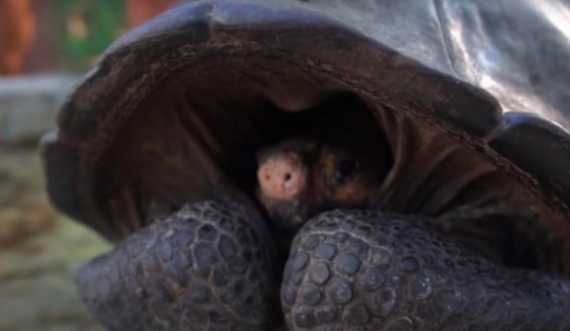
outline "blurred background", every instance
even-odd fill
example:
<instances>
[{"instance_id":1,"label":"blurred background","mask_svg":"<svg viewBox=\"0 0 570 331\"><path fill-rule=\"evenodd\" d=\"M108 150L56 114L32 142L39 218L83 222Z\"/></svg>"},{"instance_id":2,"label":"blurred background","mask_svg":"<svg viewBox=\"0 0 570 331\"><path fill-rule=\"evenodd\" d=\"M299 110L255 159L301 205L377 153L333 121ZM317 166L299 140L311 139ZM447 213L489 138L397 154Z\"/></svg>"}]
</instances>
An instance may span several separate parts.
<instances>
[{"instance_id":1,"label":"blurred background","mask_svg":"<svg viewBox=\"0 0 570 331\"><path fill-rule=\"evenodd\" d=\"M37 147L38 141L42 134L54 128L58 108L70 89L97 60L101 53L121 34L166 10L174 4L175 0L0 0L0 331L62 330L103 331L87 313L77 296L74 280L75 271L90 258L110 249L109 245L88 229L56 213L50 206L44 192L44 185Z\"/></svg>"}]
</instances>

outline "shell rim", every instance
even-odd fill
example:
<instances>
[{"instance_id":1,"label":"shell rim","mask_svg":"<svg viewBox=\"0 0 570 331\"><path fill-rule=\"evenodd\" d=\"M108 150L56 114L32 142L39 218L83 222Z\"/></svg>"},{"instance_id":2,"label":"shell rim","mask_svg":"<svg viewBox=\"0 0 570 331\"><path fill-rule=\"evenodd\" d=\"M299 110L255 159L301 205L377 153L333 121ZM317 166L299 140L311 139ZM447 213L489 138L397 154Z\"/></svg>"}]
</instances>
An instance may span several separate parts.
<instances>
[{"instance_id":1,"label":"shell rim","mask_svg":"<svg viewBox=\"0 0 570 331\"><path fill-rule=\"evenodd\" d=\"M60 111L57 132L46 135L40 143L49 196L56 208L72 217L92 226L95 222L88 220L101 215L90 215L96 207L89 195L89 171L96 165L97 156L105 147L105 143L97 143L99 150L94 148L94 141L100 139L112 144L112 135L98 134L114 114L125 120L129 117L127 112L113 114L111 104L118 104L112 95L128 96L137 86L123 84L137 79L149 92L171 73L185 65L182 61L168 68L156 67L152 74L144 73L144 69L164 61L164 52L169 49L183 57L195 56L194 60L199 60L199 50L206 54L224 49L230 52L252 48L274 51L278 54L303 60L308 59L333 73L345 72L347 77L353 76L370 84L378 70L402 73L409 80L401 79L400 86L410 82L424 88L428 82L437 85L440 99L445 95L463 93L464 100L452 100L451 104L455 103L476 102L486 118L481 125L472 126L454 118L437 118L437 113L426 115L438 121L442 128L497 162L518 170L536 183L536 191L550 199L557 199L555 206L566 213L570 204L570 185L559 186L558 190L543 186L539 177L548 173L532 176L527 169L520 169L511 158L505 158L495 142L519 123L528 124L527 114L509 113L503 116L498 102L488 93L456 78L433 70L398 53L337 22L314 12L288 5L265 4L251 1L205 0L178 7L152 20L122 37L111 46L97 65L74 90ZM321 55L309 52L302 53L303 44L283 43L287 35L293 41L305 34L317 38L323 31L334 36L329 49L319 49ZM570 155L570 135L563 129L545 119L536 118L551 140L550 145L559 145L563 140L559 153ZM329 60L332 53L339 60L339 43L350 50L350 59L344 63ZM376 69L364 74L361 68L348 67L358 61ZM253 8L263 14L253 18L242 15ZM112 228L96 227L97 231L112 237ZM382 69L373 65L380 60L388 61ZM282 36L278 42L267 35L276 33ZM152 47L159 51L148 52ZM437 105L440 100L430 100ZM137 105L131 104L131 110L135 109ZM427 95L433 91L423 91Z\"/></svg>"}]
</instances>

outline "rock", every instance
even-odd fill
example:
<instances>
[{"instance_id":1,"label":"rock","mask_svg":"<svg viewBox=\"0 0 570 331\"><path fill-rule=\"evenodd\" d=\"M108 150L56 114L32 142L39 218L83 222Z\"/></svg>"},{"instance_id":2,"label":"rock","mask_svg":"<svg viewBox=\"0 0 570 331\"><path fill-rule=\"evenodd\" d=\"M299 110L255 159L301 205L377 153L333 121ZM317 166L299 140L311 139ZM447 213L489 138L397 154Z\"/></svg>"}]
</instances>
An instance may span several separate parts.
<instances>
[{"instance_id":1,"label":"rock","mask_svg":"<svg viewBox=\"0 0 570 331\"><path fill-rule=\"evenodd\" d=\"M30 331L34 330L53 331L67 330L100 331L104 330L87 312L78 296L74 280L77 269L92 257L110 249L109 245L90 231L74 222L61 218L53 228L34 236L19 244L0 251L0 331Z\"/></svg>"},{"instance_id":2,"label":"rock","mask_svg":"<svg viewBox=\"0 0 570 331\"><path fill-rule=\"evenodd\" d=\"M50 75L25 76L10 78L0 78L0 144L10 144L29 143L36 144L40 136L54 128L56 116L59 108L72 87L78 82L78 77L59 74L48 74Z\"/></svg>"},{"instance_id":3,"label":"rock","mask_svg":"<svg viewBox=\"0 0 570 331\"><path fill-rule=\"evenodd\" d=\"M68 330L105 331L87 312L79 298L74 280L78 268L92 258L111 249L110 245L89 229L59 215L49 204L45 194L43 178L37 150L0 150L0 320L0 331L63 331Z\"/></svg>"},{"instance_id":4,"label":"rock","mask_svg":"<svg viewBox=\"0 0 570 331\"><path fill-rule=\"evenodd\" d=\"M50 205L44 191L44 184L38 153L34 150L15 150L2 152L0 166L0 250L9 245L13 245L29 236L44 230L49 227L53 226L56 220L56 212Z\"/></svg>"}]
</instances>

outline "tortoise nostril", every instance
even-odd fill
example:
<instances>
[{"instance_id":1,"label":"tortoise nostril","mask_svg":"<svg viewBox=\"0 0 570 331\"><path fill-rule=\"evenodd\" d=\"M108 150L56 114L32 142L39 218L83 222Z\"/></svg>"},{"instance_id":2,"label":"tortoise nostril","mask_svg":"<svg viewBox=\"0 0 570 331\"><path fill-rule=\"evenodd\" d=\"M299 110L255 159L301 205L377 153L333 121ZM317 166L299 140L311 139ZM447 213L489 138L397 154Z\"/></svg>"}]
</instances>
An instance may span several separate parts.
<instances>
[{"instance_id":1,"label":"tortoise nostril","mask_svg":"<svg viewBox=\"0 0 570 331\"><path fill-rule=\"evenodd\" d=\"M305 189L307 179L303 167L296 158L286 155L279 155L264 161L258 169L258 179L262 194L266 197L277 199L290 199Z\"/></svg>"}]
</instances>

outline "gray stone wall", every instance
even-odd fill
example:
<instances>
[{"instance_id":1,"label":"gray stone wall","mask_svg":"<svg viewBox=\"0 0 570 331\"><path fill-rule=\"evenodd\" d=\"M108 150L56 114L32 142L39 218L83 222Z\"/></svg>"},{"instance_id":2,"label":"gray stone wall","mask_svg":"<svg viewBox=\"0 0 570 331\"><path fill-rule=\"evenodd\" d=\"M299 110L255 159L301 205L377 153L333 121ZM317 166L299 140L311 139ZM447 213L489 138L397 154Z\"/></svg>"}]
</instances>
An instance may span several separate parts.
<instances>
[{"instance_id":1,"label":"gray stone wall","mask_svg":"<svg viewBox=\"0 0 570 331\"><path fill-rule=\"evenodd\" d=\"M41 135L55 127L56 115L60 106L73 86L78 82L78 77L74 76L58 74L47 74L35 76L26 76L11 78L0 78L0 145L11 145L23 143L36 143Z\"/></svg>"}]
</instances>

